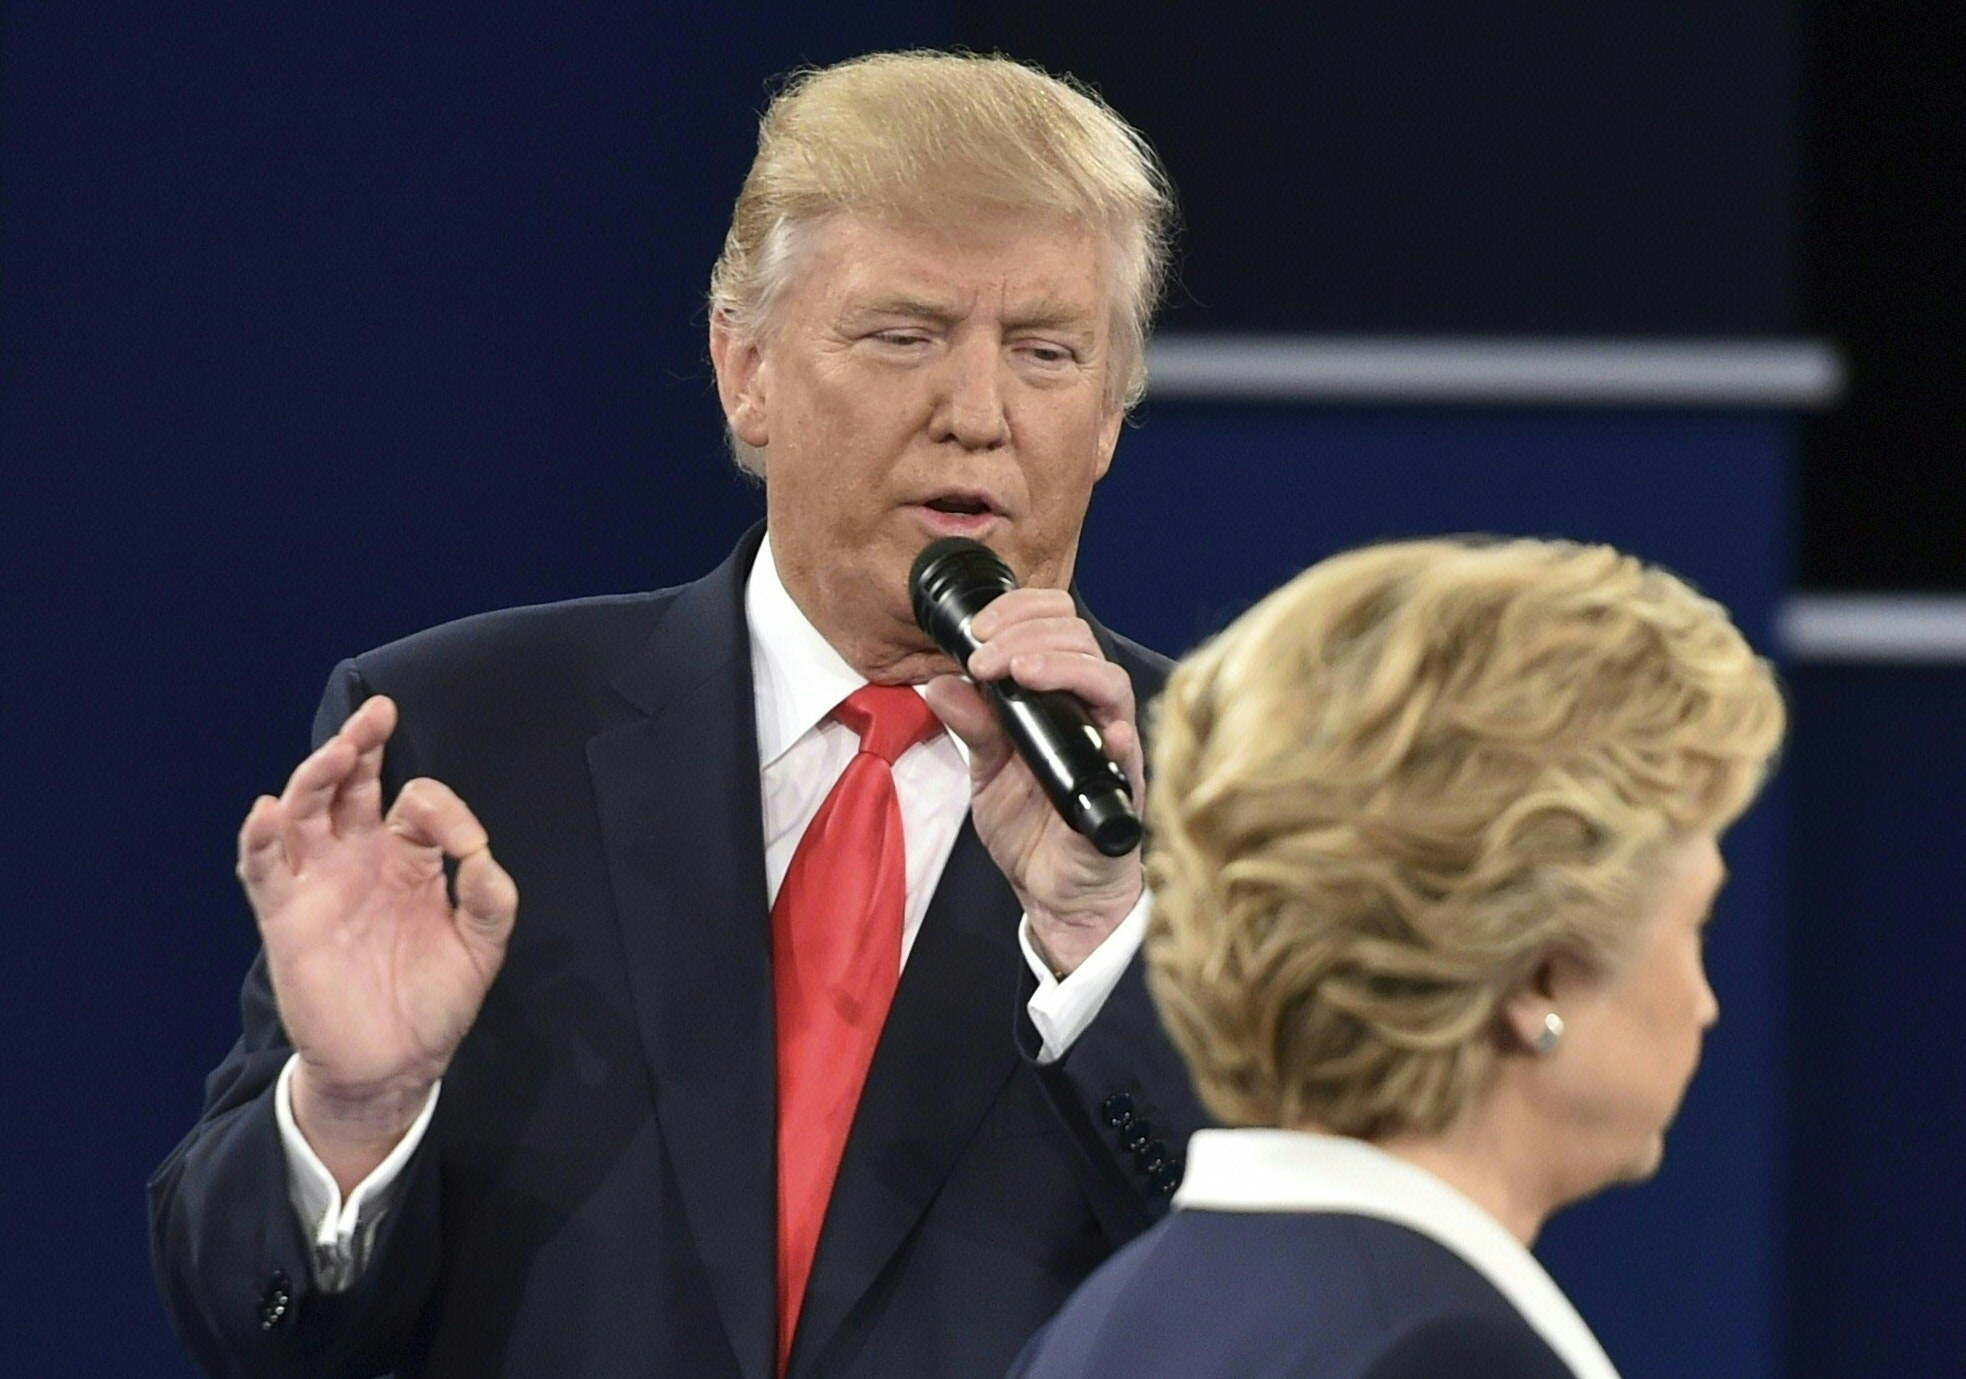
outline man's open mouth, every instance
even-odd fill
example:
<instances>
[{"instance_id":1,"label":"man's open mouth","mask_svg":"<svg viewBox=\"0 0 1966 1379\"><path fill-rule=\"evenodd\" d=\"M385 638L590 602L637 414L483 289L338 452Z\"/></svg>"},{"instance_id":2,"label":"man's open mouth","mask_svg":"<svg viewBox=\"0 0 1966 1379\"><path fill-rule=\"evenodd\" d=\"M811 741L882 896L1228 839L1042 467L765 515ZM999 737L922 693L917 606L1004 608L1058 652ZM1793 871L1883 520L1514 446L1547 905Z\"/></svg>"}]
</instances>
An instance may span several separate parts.
<instances>
[{"instance_id":1,"label":"man's open mouth","mask_svg":"<svg viewBox=\"0 0 1966 1379\"><path fill-rule=\"evenodd\" d=\"M929 499L922 505L939 512L963 515L980 515L993 513L997 510L984 498L959 495L945 495Z\"/></svg>"}]
</instances>

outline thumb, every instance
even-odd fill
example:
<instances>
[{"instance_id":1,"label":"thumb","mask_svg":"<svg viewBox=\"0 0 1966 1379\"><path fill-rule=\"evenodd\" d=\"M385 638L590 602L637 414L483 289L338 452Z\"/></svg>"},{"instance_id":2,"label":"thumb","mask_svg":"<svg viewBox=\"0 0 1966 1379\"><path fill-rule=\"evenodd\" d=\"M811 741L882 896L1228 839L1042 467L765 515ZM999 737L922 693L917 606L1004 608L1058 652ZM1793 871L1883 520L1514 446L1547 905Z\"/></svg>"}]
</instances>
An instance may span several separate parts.
<instances>
[{"instance_id":1,"label":"thumb","mask_svg":"<svg viewBox=\"0 0 1966 1379\"><path fill-rule=\"evenodd\" d=\"M965 677L945 674L930 681L923 688L923 696L929 707L943 723L969 749L972 777L981 780L993 777L1013 753L1013 747L991 707L977 688Z\"/></svg>"}]
</instances>

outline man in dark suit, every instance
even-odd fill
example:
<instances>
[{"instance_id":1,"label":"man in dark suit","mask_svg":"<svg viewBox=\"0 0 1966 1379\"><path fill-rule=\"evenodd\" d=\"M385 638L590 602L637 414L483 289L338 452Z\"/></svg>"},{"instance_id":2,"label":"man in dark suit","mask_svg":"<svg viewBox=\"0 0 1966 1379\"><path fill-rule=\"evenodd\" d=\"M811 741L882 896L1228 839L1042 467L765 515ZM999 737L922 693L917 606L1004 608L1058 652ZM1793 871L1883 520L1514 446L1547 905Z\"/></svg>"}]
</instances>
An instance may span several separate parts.
<instances>
[{"instance_id":1,"label":"man in dark suit","mask_svg":"<svg viewBox=\"0 0 1966 1379\"><path fill-rule=\"evenodd\" d=\"M163 1294L186 1344L214 1374L661 1376L995 1376L1089 1269L1160 1214L1200 1111L1146 1001L1136 954L1145 911L1138 856L1106 859L1063 825L969 684L912 624L904 577L922 544L951 533L987 540L1026 586L979 615L969 674L1077 694L1138 786L1136 706L1159 688L1166 663L1094 625L1068 591L1080 524L1141 380L1140 348L1159 280L1168 201L1150 155L1117 116L1073 88L1009 62L915 54L869 58L805 77L773 102L712 286L711 351L738 461L764 478L767 519L715 573L683 589L487 615L410 638L339 667L316 720L316 751L243 824L239 868L265 944L245 987L243 1039L209 1082L205 1116L152 1180L153 1245Z\"/></svg>"}]
</instances>

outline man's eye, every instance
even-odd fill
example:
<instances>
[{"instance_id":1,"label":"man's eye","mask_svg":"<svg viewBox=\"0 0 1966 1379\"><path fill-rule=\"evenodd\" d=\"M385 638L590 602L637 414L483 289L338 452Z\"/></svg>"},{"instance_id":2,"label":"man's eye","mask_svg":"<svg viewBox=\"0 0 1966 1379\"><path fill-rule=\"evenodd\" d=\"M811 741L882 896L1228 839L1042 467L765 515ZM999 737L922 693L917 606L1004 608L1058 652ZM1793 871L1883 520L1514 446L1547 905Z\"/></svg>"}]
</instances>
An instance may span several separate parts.
<instances>
[{"instance_id":1,"label":"man's eye","mask_svg":"<svg viewBox=\"0 0 1966 1379\"><path fill-rule=\"evenodd\" d=\"M1036 362L1047 365L1061 365L1071 362L1074 357L1073 351L1061 346L1042 344L1031 344L1024 347L1025 354Z\"/></svg>"},{"instance_id":2,"label":"man's eye","mask_svg":"<svg viewBox=\"0 0 1966 1379\"><path fill-rule=\"evenodd\" d=\"M878 331L873 338L884 344L901 347L914 347L927 343L928 337L921 331Z\"/></svg>"}]
</instances>

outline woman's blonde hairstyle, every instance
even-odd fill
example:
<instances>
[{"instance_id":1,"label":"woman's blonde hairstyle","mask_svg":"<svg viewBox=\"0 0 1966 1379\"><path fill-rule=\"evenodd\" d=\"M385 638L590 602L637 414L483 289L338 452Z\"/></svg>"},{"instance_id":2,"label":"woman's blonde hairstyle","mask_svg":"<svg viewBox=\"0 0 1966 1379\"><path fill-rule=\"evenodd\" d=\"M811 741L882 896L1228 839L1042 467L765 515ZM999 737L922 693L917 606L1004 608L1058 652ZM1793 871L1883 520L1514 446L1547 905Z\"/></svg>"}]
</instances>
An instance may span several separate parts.
<instances>
[{"instance_id":1,"label":"woman's blonde hairstyle","mask_svg":"<svg viewBox=\"0 0 1966 1379\"><path fill-rule=\"evenodd\" d=\"M1229 1124L1308 1125L1368 1139L1445 1127L1481 1085L1498 1047L1501 1005L1553 954L1614 967L1642 913L1643 891L1659 847L1676 837L1726 827L1752 800L1784 731L1784 708L1769 663L1755 655L1722 608L1668 573L1601 545L1443 539L1381 545L1336 556L1299 575L1178 666L1158 706L1150 799L1152 915L1146 946L1152 994L1209 1107Z\"/></svg>"},{"instance_id":2,"label":"woman's blonde hairstyle","mask_svg":"<svg viewBox=\"0 0 1966 1379\"><path fill-rule=\"evenodd\" d=\"M982 211L1053 214L1085 225L1106 239L1113 316L1106 386L1110 404L1129 409L1145 391L1144 347L1165 274L1174 203L1166 176L1146 141L1088 88L1005 58L927 51L881 53L794 75L761 118L757 155L739 195L723 249L712 274L709 298L712 315L740 335L763 333L795 266L802 231L835 212L851 211L931 226L958 225ZM762 474L760 455L736 442L739 465Z\"/></svg>"}]
</instances>

